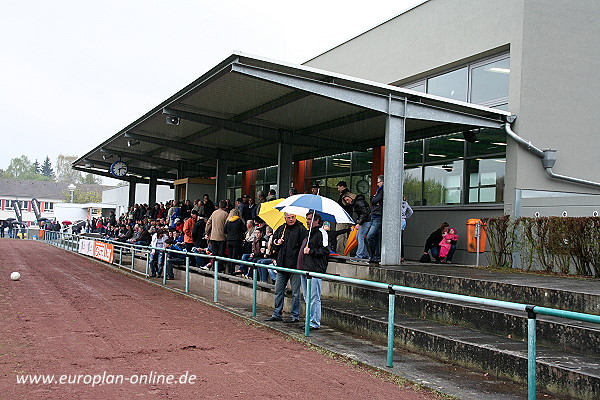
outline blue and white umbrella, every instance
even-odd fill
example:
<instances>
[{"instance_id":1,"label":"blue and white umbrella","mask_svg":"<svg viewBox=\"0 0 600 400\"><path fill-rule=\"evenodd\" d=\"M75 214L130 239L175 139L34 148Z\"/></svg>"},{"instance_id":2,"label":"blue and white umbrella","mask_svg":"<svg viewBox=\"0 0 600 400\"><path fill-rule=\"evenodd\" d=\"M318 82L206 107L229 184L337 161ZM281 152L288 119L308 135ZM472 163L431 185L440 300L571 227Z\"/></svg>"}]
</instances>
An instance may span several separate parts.
<instances>
[{"instance_id":1,"label":"blue and white umbrella","mask_svg":"<svg viewBox=\"0 0 600 400\"><path fill-rule=\"evenodd\" d=\"M321 215L322 219L325 221L340 223L347 223L354 224L353 220L347 212L336 202L328 198L322 196L310 194L300 194L288 197L276 206L274 207L283 212L303 216L310 211L314 211Z\"/></svg>"}]
</instances>

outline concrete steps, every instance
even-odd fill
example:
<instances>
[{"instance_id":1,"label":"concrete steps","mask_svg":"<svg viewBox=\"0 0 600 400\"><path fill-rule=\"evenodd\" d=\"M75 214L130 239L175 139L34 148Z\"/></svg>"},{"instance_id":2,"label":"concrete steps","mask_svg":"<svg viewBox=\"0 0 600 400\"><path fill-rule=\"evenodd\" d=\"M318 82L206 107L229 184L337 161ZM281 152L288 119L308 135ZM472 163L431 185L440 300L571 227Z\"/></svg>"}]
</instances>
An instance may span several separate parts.
<instances>
[{"instance_id":1,"label":"concrete steps","mask_svg":"<svg viewBox=\"0 0 600 400\"><path fill-rule=\"evenodd\" d=\"M527 378L527 320L524 314L495 307L475 305L458 301L442 300L427 296L397 294L396 300L395 346L489 375L523 384ZM596 304L600 304L600 282L596 280L579 280L521 274L510 274L457 267L410 265L389 268L337 263L331 263L327 273L389 283L566 309L583 312L597 311ZM538 316L538 388L564 398L600 399L600 326L556 318ZM380 344L387 343L387 292L360 286L323 281L323 324L340 331L359 335ZM219 287L232 294L250 300L252 282L242 278L223 276ZM259 284L258 303L272 307L272 285ZM203 271L191 275L192 285L212 286L212 276ZM177 271L176 278L182 278L181 271Z\"/></svg>"},{"instance_id":2,"label":"concrete steps","mask_svg":"<svg viewBox=\"0 0 600 400\"><path fill-rule=\"evenodd\" d=\"M465 367L480 370L494 376L525 384L527 379L527 343L459 326L447 325L424 319L413 318L397 312L395 316L395 345L411 351L432 356L438 359ZM586 399L597 399L600 392L600 358L574 354L538 346L538 361L537 365L538 387L553 393L571 398ZM355 333L378 342L385 342L387 333L387 312L381 309L338 300L323 299L323 320L334 328Z\"/></svg>"}]
</instances>

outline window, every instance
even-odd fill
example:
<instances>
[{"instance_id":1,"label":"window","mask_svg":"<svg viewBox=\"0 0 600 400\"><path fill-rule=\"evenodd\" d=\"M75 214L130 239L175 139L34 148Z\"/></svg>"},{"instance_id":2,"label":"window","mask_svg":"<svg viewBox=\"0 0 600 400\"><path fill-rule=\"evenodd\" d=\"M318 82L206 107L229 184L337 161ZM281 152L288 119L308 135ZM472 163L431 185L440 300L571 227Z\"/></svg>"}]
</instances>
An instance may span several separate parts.
<instances>
[{"instance_id":1,"label":"window","mask_svg":"<svg viewBox=\"0 0 600 400\"><path fill-rule=\"evenodd\" d=\"M305 186L307 190L312 185L317 183L320 187L320 191L321 195L328 197L337 201L339 197L336 184L340 181L346 181L350 189L353 193L365 195L366 198L370 197L370 191L373 150L369 149L364 152L355 152L343 153L332 156L316 158L307 163L305 179Z\"/></svg>"},{"instance_id":2,"label":"window","mask_svg":"<svg viewBox=\"0 0 600 400\"><path fill-rule=\"evenodd\" d=\"M54 208L54 203L52 202L44 202L44 212L52 212Z\"/></svg>"},{"instance_id":3,"label":"window","mask_svg":"<svg viewBox=\"0 0 600 400\"><path fill-rule=\"evenodd\" d=\"M508 53L494 57L468 64L458 69L407 84L405 88L449 98L487 106L504 110L508 110L508 98L510 71L510 58Z\"/></svg>"},{"instance_id":4,"label":"window","mask_svg":"<svg viewBox=\"0 0 600 400\"><path fill-rule=\"evenodd\" d=\"M415 168L408 168L404 170L404 176L403 193L407 200L410 205L421 205L422 201L422 167Z\"/></svg>"},{"instance_id":5,"label":"window","mask_svg":"<svg viewBox=\"0 0 600 400\"><path fill-rule=\"evenodd\" d=\"M494 203L501 202L503 197L504 179L504 175L506 158L493 159L483 159L479 158L467 161L468 177L469 186L468 199L468 203Z\"/></svg>"},{"instance_id":6,"label":"window","mask_svg":"<svg viewBox=\"0 0 600 400\"><path fill-rule=\"evenodd\" d=\"M423 205L436 205L457 204L461 204L463 169L463 161L456 161L438 165L426 166L424 171L423 192Z\"/></svg>"},{"instance_id":7,"label":"window","mask_svg":"<svg viewBox=\"0 0 600 400\"><path fill-rule=\"evenodd\" d=\"M426 93L426 81L423 80L423 81L416 82L412 84L405 86L405 88L410 89L415 91L420 92Z\"/></svg>"},{"instance_id":8,"label":"window","mask_svg":"<svg viewBox=\"0 0 600 400\"><path fill-rule=\"evenodd\" d=\"M12 202L14 201L10 200L4 200L5 204L5 210L13 210L13 206Z\"/></svg>"},{"instance_id":9,"label":"window","mask_svg":"<svg viewBox=\"0 0 600 400\"><path fill-rule=\"evenodd\" d=\"M453 71L434 77L427 79L427 93L462 101L467 101L468 83L468 75L469 71L467 67L466 67Z\"/></svg>"},{"instance_id":10,"label":"window","mask_svg":"<svg viewBox=\"0 0 600 400\"><path fill-rule=\"evenodd\" d=\"M505 58L496 60L482 64L473 65L471 68L471 94L470 103L483 104L503 102L508 102L508 92L510 71L509 58Z\"/></svg>"}]
</instances>

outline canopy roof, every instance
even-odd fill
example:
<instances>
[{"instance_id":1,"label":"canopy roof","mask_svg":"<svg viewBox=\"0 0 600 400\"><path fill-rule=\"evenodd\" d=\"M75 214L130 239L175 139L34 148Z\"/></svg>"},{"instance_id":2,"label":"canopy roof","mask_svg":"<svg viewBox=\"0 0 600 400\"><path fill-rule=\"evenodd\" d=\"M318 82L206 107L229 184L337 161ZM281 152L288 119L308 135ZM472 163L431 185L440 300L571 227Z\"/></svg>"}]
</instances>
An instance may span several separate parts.
<instances>
[{"instance_id":1,"label":"canopy roof","mask_svg":"<svg viewBox=\"0 0 600 400\"><path fill-rule=\"evenodd\" d=\"M386 121L388 114L406 119L405 130L406 141L481 127L500 128L510 112L460 102L389 85L364 80L309 67L265 59L236 52L193 82L74 162L73 167L79 170L112 177L108 172L109 165L120 157L129 165L129 179L145 179L152 176L163 182L170 182L183 177L215 177L216 159L226 160L228 173L276 165L280 143L291 144L293 161L353 151L359 151L385 144Z\"/></svg>"}]
</instances>

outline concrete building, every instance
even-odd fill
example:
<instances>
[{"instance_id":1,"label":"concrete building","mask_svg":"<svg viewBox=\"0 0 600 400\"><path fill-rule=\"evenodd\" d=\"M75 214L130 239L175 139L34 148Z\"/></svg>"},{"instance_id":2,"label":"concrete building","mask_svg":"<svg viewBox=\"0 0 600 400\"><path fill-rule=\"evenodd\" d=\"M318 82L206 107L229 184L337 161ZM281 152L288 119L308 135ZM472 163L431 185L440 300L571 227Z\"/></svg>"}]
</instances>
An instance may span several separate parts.
<instances>
[{"instance_id":1,"label":"concrete building","mask_svg":"<svg viewBox=\"0 0 600 400\"><path fill-rule=\"evenodd\" d=\"M467 219L503 215L593 215L600 210L600 165L596 161L600 148L595 137L600 118L594 107L600 87L598 40L600 36L600 5L597 1L489 0L429 0L299 66L236 53L74 163L76 169L104 175L111 164L103 162L103 154L116 154L131 166L125 180L150 183L150 194L159 183L169 184L186 177L214 179L216 199L276 188L284 196L292 184L302 192L317 182L322 188L321 193L336 198L336 182L346 180L353 191L369 195L379 174L387 176L383 231L383 264L392 265L399 262L398 201L404 193L415 210L405 234L408 258L419 258L425 238L443 221L448 221L464 239ZM456 262L474 262L474 255L468 254L462 240L455 258Z\"/></svg>"}]
</instances>

